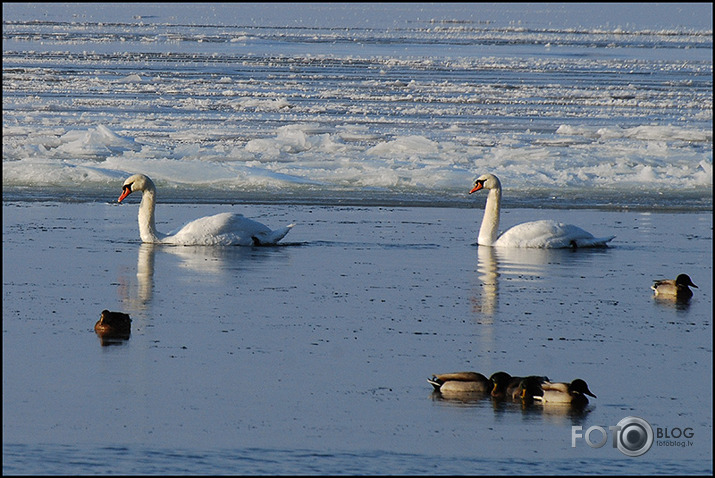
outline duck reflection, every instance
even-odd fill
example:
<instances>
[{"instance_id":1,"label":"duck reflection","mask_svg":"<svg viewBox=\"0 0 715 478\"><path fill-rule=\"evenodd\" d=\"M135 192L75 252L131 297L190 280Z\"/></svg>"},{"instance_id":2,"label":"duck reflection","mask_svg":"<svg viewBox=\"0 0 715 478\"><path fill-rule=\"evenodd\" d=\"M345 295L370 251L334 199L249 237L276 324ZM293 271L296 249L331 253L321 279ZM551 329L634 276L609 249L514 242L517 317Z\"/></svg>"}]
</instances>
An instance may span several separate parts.
<instances>
[{"instance_id":1,"label":"duck reflection","mask_svg":"<svg viewBox=\"0 0 715 478\"><path fill-rule=\"evenodd\" d=\"M654 304L661 307L674 309L679 312L686 311L690 308L690 299L663 298L655 296L653 299Z\"/></svg>"},{"instance_id":2,"label":"duck reflection","mask_svg":"<svg viewBox=\"0 0 715 478\"><path fill-rule=\"evenodd\" d=\"M437 390L433 390L430 397L434 401L442 401L446 403L457 404L474 404L483 401L489 401L490 397L488 393L476 392L441 392Z\"/></svg>"},{"instance_id":3,"label":"duck reflection","mask_svg":"<svg viewBox=\"0 0 715 478\"><path fill-rule=\"evenodd\" d=\"M546 406L536 401L517 401L509 403L500 402L495 408L498 406L500 413L507 413L511 410L518 412L527 420L536 419L558 426L565 426L582 425L589 413L593 410L594 406L577 406L569 404L562 404Z\"/></svg>"},{"instance_id":4,"label":"duck reflection","mask_svg":"<svg viewBox=\"0 0 715 478\"><path fill-rule=\"evenodd\" d=\"M525 400L521 398L501 400L493 398L489 393L467 392L441 393L437 390L433 390L430 395L431 400L447 407L468 407L485 408L491 406L495 415L519 414L526 420L538 419L543 420L558 426L573 425L582 425L588 415L595 407L591 405L585 406L576 406L569 404L551 404L545 407L542 403L532 400Z\"/></svg>"},{"instance_id":5,"label":"duck reflection","mask_svg":"<svg viewBox=\"0 0 715 478\"><path fill-rule=\"evenodd\" d=\"M554 404L547 406L535 402L532 407L538 411L544 419L555 424L562 424L581 425L587 416L595 407L590 405L587 406L575 404Z\"/></svg>"}]
</instances>

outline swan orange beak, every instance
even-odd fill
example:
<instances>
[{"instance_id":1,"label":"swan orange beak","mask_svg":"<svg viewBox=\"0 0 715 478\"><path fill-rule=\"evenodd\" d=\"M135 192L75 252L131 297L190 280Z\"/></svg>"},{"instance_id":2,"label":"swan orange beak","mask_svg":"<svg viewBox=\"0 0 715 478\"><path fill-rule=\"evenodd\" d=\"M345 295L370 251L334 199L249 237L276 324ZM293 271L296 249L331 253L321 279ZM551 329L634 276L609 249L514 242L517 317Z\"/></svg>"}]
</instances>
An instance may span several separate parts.
<instances>
[{"instance_id":1,"label":"swan orange beak","mask_svg":"<svg viewBox=\"0 0 715 478\"><path fill-rule=\"evenodd\" d=\"M471 194L483 188L483 183L479 182L477 183L476 183L473 189L469 191L469 194Z\"/></svg>"},{"instance_id":2,"label":"swan orange beak","mask_svg":"<svg viewBox=\"0 0 715 478\"><path fill-rule=\"evenodd\" d=\"M129 186L125 186L122 193L118 199L118 202L121 203L123 199L124 199L132 192L130 187Z\"/></svg>"}]
</instances>

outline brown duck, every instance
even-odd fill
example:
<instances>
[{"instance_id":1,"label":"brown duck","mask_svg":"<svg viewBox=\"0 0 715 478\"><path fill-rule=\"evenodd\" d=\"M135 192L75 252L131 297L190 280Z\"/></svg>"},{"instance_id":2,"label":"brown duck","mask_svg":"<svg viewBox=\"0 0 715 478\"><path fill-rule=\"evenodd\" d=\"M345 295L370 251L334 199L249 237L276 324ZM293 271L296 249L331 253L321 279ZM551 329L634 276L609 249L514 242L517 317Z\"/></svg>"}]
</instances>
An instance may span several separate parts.
<instances>
[{"instance_id":1,"label":"brown duck","mask_svg":"<svg viewBox=\"0 0 715 478\"><path fill-rule=\"evenodd\" d=\"M108 310L103 310L99 319L96 323L94 327L95 332L102 338L128 339L131 332L131 319L129 315L121 312L112 312Z\"/></svg>"}]
</instances>

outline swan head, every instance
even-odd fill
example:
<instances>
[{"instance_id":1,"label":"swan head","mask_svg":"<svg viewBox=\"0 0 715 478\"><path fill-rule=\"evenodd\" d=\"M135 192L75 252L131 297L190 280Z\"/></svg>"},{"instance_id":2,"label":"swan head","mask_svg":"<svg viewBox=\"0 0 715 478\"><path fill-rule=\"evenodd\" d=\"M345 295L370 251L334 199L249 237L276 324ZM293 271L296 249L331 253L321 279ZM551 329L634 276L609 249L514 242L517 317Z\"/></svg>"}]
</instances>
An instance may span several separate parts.
<instances>
[{"instance_id":1,"label":"swan head","mask_svg":"<svg viewBox=\"0 0 715 478\"><path fill-rule=\"evenodd\" d=\"M482 189L491 189L489 190L501 189L501 185L500 181L497 177L492 174L487 173L487 174L482 175L475 180L475 184L474 188L468 193L471 194Z\"/></svg>"},{"instance_id":2,"label":"swan head","mask_svg":"<svg viewBox=\"0 0 715 478\"><path fill-rule=\"evenodd\" d=\"M125 180L122 186L122 193L118 199L120 203L130 194L133 192L139 191L154 190L155 188L153 181L148 177L142 174L136 174L131 176Z\"/></svg>"}]
</instances>

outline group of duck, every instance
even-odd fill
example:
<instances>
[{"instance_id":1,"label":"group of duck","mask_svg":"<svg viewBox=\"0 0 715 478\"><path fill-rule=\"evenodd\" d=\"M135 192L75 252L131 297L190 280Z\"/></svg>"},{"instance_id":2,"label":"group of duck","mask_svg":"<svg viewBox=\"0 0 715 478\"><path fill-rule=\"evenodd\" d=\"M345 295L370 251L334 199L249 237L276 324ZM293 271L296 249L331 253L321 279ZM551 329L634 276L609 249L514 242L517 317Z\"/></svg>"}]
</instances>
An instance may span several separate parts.
<instances>
[{"instance_id":1,"label":"group of duck","mask_svg":"<svg viewBox=\"0 0 715 478\"><path fill-rule=\"evenodd\" d=\"M436 391L446 398L462 398L477 395L489 395L496 400L514 400L529 404L535 402L540 402L544 404L555 404L568 405L574 407L583 407L589 403L587 396L598 398L589 389L587 383L581 379L576 379L570 382L551 382L547 376L512 376L505 372L501 371L493 374L488 378L483 374L475 372L461 372L433 375L428 381Z\"/></svg>"},{"instance_id":2,"label":"group of duck","mask_svg":"<svg viewBox=\"0 0 715 478\"><path fill-rule=\"evenodd\" d=\"M512 376L505 372L496 372L489 378L479 372L458 372L433 375L428 381L444 398L462 398L475 395L489 395L496 400L504 400L508 399L530 404L534 402L540 402L544 404L563 404L575 407L583 407L589 403L587 396L598 398L589 389L587 383L581 379L576 379L570 382L552 382L545 376ZM680 274L673 280L656 280L651 287L656 298L686 302L694 295L690 287L698 288L687 274Z\"/></svg>"}]
</instances>

